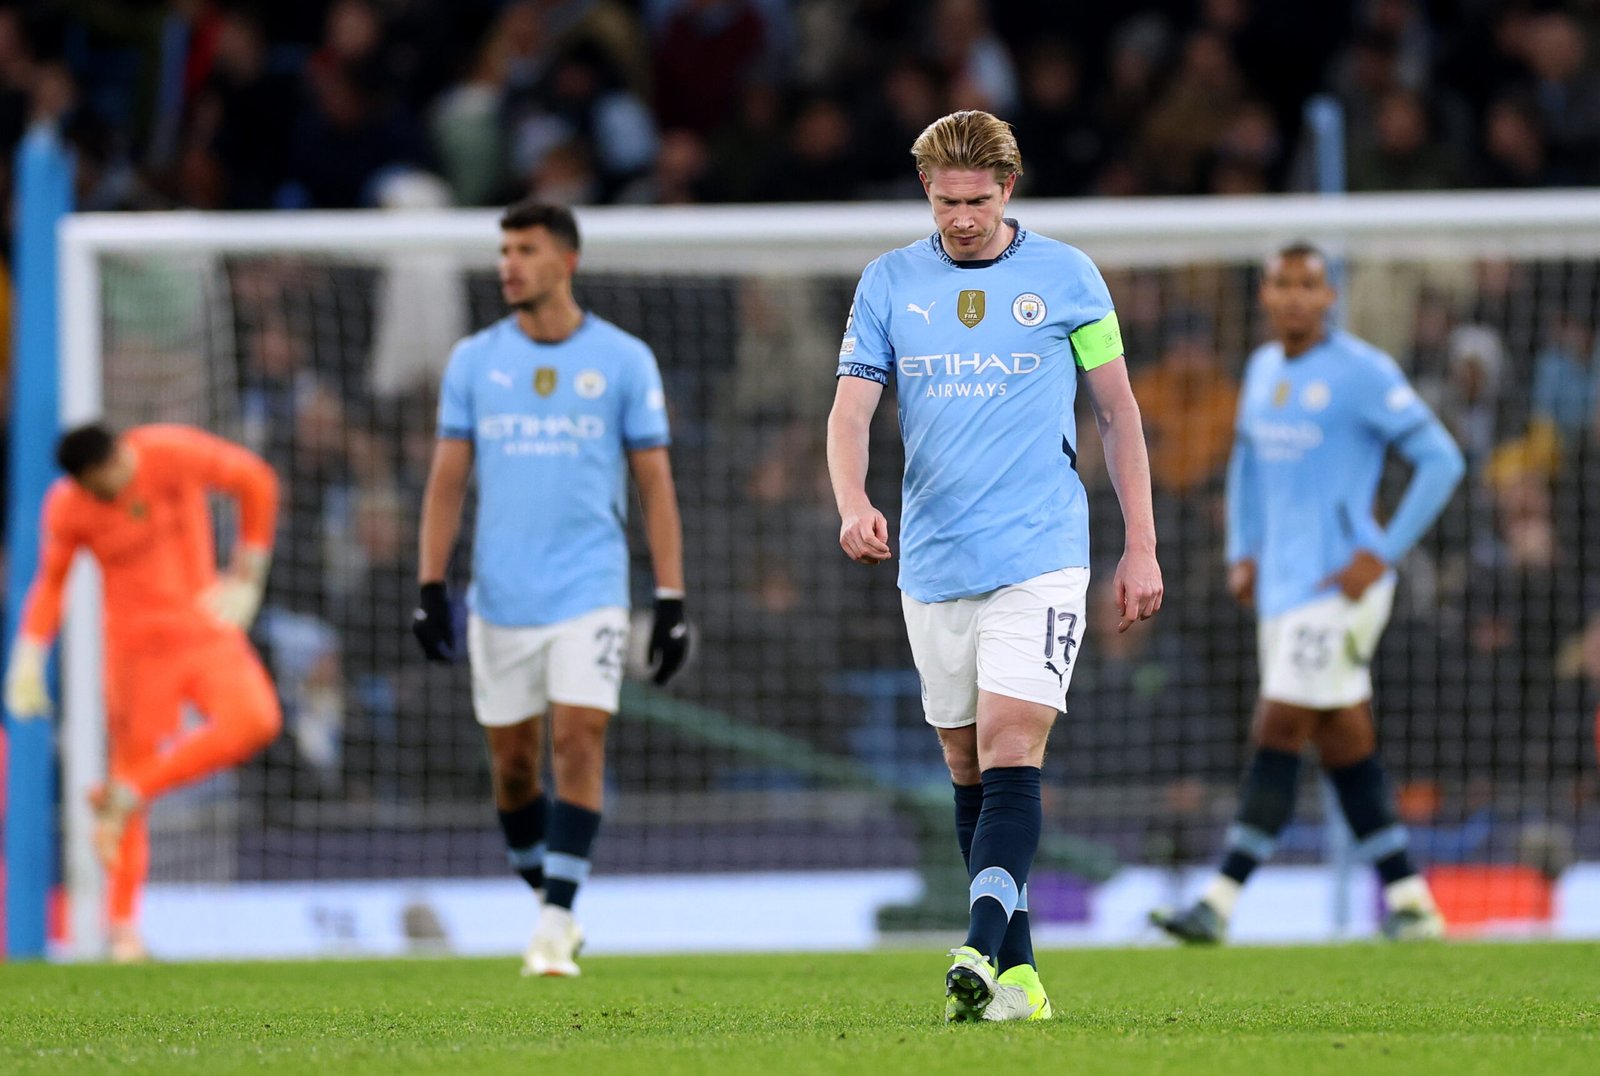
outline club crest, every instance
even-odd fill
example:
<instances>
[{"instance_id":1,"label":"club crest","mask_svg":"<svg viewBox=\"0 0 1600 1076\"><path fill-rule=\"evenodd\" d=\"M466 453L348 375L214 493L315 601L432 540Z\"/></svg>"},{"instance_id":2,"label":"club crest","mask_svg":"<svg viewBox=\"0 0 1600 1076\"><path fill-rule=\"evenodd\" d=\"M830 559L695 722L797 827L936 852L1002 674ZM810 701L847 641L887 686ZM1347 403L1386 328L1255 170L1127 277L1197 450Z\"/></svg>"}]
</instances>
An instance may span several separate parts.
<instances>
[{"instance_id":1,"label":"club crest","mask_svg":"<svg viewBox=\"0 0 1600 1076\"><path fill-rule=\"evenodd\" d=\"M1031 327L1038 325L1044 320L1047 312L1046 304L1041 296L1035 293L1022 293L1015 298L1012 305L1012 312L1015 320L1024 326Z\"/></svg>"}]
</instances>

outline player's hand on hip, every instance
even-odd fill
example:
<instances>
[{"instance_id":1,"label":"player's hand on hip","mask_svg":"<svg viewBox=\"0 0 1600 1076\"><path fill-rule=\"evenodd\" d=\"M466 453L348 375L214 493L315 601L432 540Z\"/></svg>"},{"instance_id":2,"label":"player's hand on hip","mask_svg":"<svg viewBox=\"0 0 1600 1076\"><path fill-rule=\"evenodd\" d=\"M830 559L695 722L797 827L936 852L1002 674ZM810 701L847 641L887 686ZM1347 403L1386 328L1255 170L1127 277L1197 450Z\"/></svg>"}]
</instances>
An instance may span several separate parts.
<instances>
[{"instance_id":1,"label":"player's hand on hip","mask_svg":"<svg viewBox=\"0 0 1600 1076\"><path fill-rule=\"evenodd\" d=\"M1389 566L1370 550L1358 549L1346 565L1323 582L1324 586L1331 584L1337 587L1346 598L1352 601L1358 601L1370 586L1383 576Z\"/></svg>"},{"instance_id":2,"label":"player's hand on hip","mask_svg":"<svg viewBox=\"0 0 1600 1076\"><path fill-rule=\"evenodd\" d=\"M1227 585L1231 596L1241 605L1247 609L1253 606L1256 581L1256 562L1250 558L1243 558L1228 567Z\"/></svg>"},{"instance_id":3,"label":"player's hand on hip","mask_svg":"<svg viewBox=\"0 0 1600 1076\"><path fill-rule=\"evenodd\" d=\"M242 546L236 550L229 570L208 588L201 596L202 606L215 620L246 631L253 622L262 602L265 582L270 562L270 551L261 548Z\"/></svg>"},{"instance_id":4,"label":"player's hand on hip","mask_svg":"<svg viewBox=\"0 0 1600 1076\"><path fill-rule=\"evenodd\" d=\"M655 601L651 635L647 659L652 672L651 677L653 684L665 686L683 666L688 657L691 643L690 630L686 617L684 599L680 597L657 597Z\"/></svg>"},{"instance_id":5,"label":"player's hand on hip","mask_svg":"<svg viewBox=\"0 0 1600 1076\"><path fill-rule=\"evenodd\" d=\"M214 583L203 593L201 600L203 608L215 619L223 623L246 631L255 618L262 600L263 590L260 585L250 580L226 575Z\"/></svg>"},{"instance_id":6,"label":"player's hand on hip","mask_svg":"<svg viewBox=\"0 0 1600 1076\"><path fill-rule=\"evenodd\" d=\"M4 682L4 703L13 718L20 721L46 717L52 712L52 706L46 684L47 649L36 642L19 635L13 646Z\"/></svg>"},{"instance_id":7,"label":"player's hand on hip","mask_svg":"<svg viewBox=\"0 0 1600 1076\"><path fill-rule=\"evenodd\" d=\"M858 511L848 513L843 516L840 534L840 545L847 556L858 563L873 565L886 561L892 556L888 543L888 529L886 520L881 512L869 505L865 505Z\"/></svg>"},{"instance_id":8,"label":"player's hand on hip","mask_svg":"<svg viewBox=\"0 0 1600 1076\"><path fill-rule=\"evenodd\" d=\"M1114 579L1114 590L1119 612L1118 632L1125 632L1134 622L1149 619L1161 608L1164 590L1160 568L1153 551L1130 550L1126 550L1118 565Z\"/></svg>"},{"instance_id":9,"label":"player's hand on hip","mask_svg":"<svg viewBox=\"0 0 1600 1076\"><path fill-rule=\"evenodd\" d=\"M443 581L420 584L419 603L413 614L411 629L428 661L440 663L454 663L459 655L452 608L447 588Z\"/></svg>"}]
</instances>

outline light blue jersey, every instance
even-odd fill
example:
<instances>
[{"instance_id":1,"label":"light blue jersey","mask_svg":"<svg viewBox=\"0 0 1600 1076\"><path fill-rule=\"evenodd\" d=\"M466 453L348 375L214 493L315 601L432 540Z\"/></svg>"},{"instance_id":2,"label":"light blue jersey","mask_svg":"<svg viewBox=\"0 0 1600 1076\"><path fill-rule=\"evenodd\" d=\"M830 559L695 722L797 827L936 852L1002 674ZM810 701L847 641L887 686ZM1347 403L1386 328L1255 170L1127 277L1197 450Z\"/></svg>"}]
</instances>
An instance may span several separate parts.
<instances>
[{"instance_id":1,"label":"light blue jersey","mask_svg":"<svg viewBox=\"0 0 1600 1076\"><path fill-rule=\"evenodd\" d=\"M627 452L669 444L669 434L660 376L652 351L641 340L589 313L568 339L553 344L533 341L510 316L457 344L444 375L439 410L439 437L473 441L478 495L470 606L487 622L502 626L537 626L561 621L601 607L629 605L626 517Z\"/></svg>"},{"instance_id":2,"label":"light blue jersey","mask_svg":"<svg viewBox=\"0 0 1600 1076\"><path fill-rule=\"evenodd\" d=\"M1256 606L1261 616L1271 617L1331 591L1330 577L1348 564L1356 550L1367 549L1392 566L1413 546L1442 510L1465 468L1458 448L1388 355L1345 332L1332 332L1306 352L1289 360L1278 342L1259 347L1249 358L1240 398L1235 447L1228 472L1228 562L1249 557L1257 562ZM1393 445L1416 469L1387 528L1374 519L1376 494L1388 448Z\"/></svg>"},{"instance_id":3,"label":"light blue jersey","mask_svg":"<svg viewBox=\"0 0 1600 1076\"><path fill-rule=\"evenodd\" d=\"M937 234L877 258L863 272L841 346L838 374L886 383L895 376L906 457L900 535L899 588L918 601L933 602L977 595L1054 570L1089 564L1086 494L1077 473L1074 409L1077 372L1121 357L1121 343L1108 290L1094 264L1080 250L1020 228L1007 250L994 261L964 266L947 257Z\"/></svg>"}]
</instances>

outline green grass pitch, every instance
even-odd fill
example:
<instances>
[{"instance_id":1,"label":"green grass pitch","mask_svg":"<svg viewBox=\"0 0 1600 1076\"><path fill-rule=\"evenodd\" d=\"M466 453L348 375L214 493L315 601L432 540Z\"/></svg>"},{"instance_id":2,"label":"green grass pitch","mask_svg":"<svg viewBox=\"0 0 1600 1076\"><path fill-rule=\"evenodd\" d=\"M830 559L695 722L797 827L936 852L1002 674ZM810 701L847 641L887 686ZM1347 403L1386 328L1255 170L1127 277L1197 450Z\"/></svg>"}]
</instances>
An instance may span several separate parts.
<instances>
[{"instance_id":1,"label":"green grass pitch","mask_svg":"<svg viewBox=\"0 0 1600 1076\"><path fill-rule=\"evenodd\" d=\"M756 1076L806 1072L933 1076L938 1073L1291 1073L1594 1073L1600 1069L1600 944L1551 944L1179 949L1046 951L1040 962L1058 1017L1046 1025L943 1025L941 951L822 955L589 958L581 980L523 980L513 960L438 959L108 967L0 965L0 1073L302 1073L735 1073Z\"/></svg>"}]
</instances>

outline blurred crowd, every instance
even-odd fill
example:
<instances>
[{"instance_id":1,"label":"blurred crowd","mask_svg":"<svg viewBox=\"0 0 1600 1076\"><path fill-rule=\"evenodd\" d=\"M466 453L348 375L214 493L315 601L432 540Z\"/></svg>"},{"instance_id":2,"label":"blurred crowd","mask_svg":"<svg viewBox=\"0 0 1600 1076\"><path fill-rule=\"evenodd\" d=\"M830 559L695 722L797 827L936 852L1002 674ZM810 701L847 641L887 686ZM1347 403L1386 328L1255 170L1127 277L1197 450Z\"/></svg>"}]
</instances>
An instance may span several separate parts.
<instances>
[{"instance_id":1,"label":"blurred crowd","mask_svg":"<svg viewBox=\"0 0 1600 1076\"><path fill-rule=\"evenodd\" d=\"M1364 0L1298 5L1249 0L1134 0L1114 5L996 3L964 0L11 0L0 6L0 163L31 122L57 120L79 152L81 207L342 208L388 204L422 188L430 199L460 205L499 204L529 192L563 203L777 202L895 197L917 193L906 149L927 122L955 108L985 108L1015 123L1027 168L1023 192L1034 196L1228 194L1294 189L1308 183L1302 113L1311 95L1329 93L1345 106L1349 186L1360 191L1582 185L1600 180L1600 75L1594 62L1600 6L1592 0ZM394 176L422 171L438 186L391 188Z\"/></svg>"}]
</instances>

